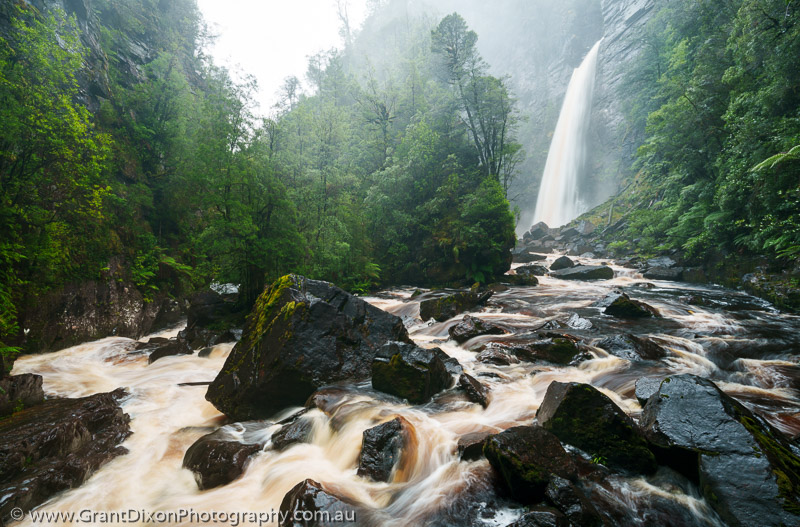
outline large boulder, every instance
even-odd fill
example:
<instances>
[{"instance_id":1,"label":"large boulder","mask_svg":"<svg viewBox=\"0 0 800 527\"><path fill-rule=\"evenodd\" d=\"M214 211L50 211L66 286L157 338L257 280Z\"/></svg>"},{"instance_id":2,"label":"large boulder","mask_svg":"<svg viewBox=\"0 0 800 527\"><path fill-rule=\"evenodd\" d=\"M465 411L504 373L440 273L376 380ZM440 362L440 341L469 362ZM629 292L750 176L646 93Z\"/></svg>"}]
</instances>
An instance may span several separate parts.
<instances>
[{"instance_id":1,"label":"large boulder","mask_svg":"<svg viewBox=\"0 0 800 527\"><path fill-rule=\"evenodd\" d=\"M319 483L311 479L307 479L293 487L284 497L280 507L280 527L349 527L354 527L360 524L358 520L362 520L362 516L355 502L347 498L339 496L327 490Z\"/></svg>"},{"instance_id":2,"label":"large boulder","mask_svg":"<svg viewBox=\"0 0 800 527\"><path fill-rule=\"evenodd\" d=\"M657 360L665 358L668 355L666 349L659 345L651 339L647 337L640 337L630 334L623 334L603 339L596 344L596 346L603 349L614 356L631 361L646 360Z\"/></svg>"},{"instance_id":3,"label":"large boulder","mask_svg":"<svg viewBox=\"0 0 800 527\"><path fill-rule=\"evenodd\" d=\"M630 298L627 294L617 291L605 297L600 303L601 306L605 306L604 313L619 318L641 318L656 317L660 316L658 311L653 307L643 302Z\"/></svg>"},{"instance_id":4,"label":"large boulder","mask_svg":"<svg viewBox=\"0 0 800 527\"><path fill-rule=\"evenodd\" d=\"M247 321L242 338L232 350L219 374L209 387L205 398L227 415L237 420L265 418L289 406L302 406L315 390L325 385L346 380L362 380L370 377L373 360L379 348L389 341L409 342L409 337L401 319L377 308L329 283L309 280L296 275L288 275L271 284L258 299Z\"/></svg>"},{"instance_id":5,"label":"large boulder","mask_svg":"<svg viewBox=\"0 0 800 527\"><path fill-rule=\"evenodd\" d=\"M551 272L550 275L555 278L566 280L605 280L614 278L614 272L609 266L589 266L579 265L574 267Z\"/></svg>"},{"instance_id":6,"label":"large boulder","mask_svg":"<svg viewBox=\"0 0 800 527\"><path fill-rule=\"evenodd\" d=\"M537 412L537 419L540 425L554 434L562 441L577 447L611 467L634 473L649 474L655 471L656 467L655 457L648 447L647 442L633 420L610 399L592 386L586 384L551 382L543 401Z\"/></svg>"},{"instance_id":7,"label":"large boulder","mask_svg":"<svg viewBox=\"0 0 800 527\"><path fill-rule=\"evenodd\" d=\"M413 432L410 424L404 417L397 417L392 420L371 428L364 431L361 450L358 460L357 474L362 477L368 477L375 481L388 482L394 468L400 460L404 448L409 442L409 437Z\"/></svg>"},{"instance_id":8,"label":"large boulder","mask_svg":"<svg viewBox=\"0 0 800 527\"><path fill-rule=\"evenodd\" d=\"M538 222L531 227L528 232L524 233L523 239L528 240L539 240L551 234L551 229L543 222Z\"/></svg>"},{"instance_id":9,"label":"large boulder","mask_svg":"<svg viewBox=\"0 0 800 527\"><path fill-rule=\"evenodd\" d=\"M33 406L42 402L44 398L44 393L42 387L42 378L40 375L28 374L22 374L13 376L0 377L0 418L10 415L15 412Z\"/></svg>"},{"instance_id":10,"label":"large boulder","mask_svg":"<svg viewBox=\"0 0 800 527\"><path fill-rule=\"evenodd\" d=\"M262 444L248 444L237 441L226 428L222 428L200 438L186 451L183 461L183 467L193 471L199 490L204 490L213 488L230 483L242 475L250 458L262 449Z\"/></svg>"},{"instance_id":11,"label":"large boulder","mask_svg":"<svg viewBox=\"0 0 800 527\"><path fill-rule=\"evenodd\" d=\"M375 389L407 400L413 404L421 404L430 400L433 395L451 386L453 382L451 374L447 371L447 367L442 359L442 355L447 355L439 349L431 350L418 347L413 344L401 342L391 342L384 345L379 351L372 364L372 385Z\"/></svg>"},{"instance_id":12,"label":"large boulder","mask_svg":"<svg viewBox=\"0 0 800 527\"><path fill-rule=\"evenodd\" d=\"M556 271L564 269L567 269L575 267L573 260L566 256L562 256L557 258L550 267L550 271Z\"/></svg>"},{"instance_id":13,"label":"large boulder","mask_svg":"<svg viewBox=\"0 0 800 527\"><path fill-rule=\"evenodd\" d=\"M450 337L457 342L462 343L477 336L484 335L491 335L504 334L505 332L500 326L473 316L466 315L459 323L451 327L448 332Z\"/></svg>"},{"instance_id":14,"label":"large boulder","mask_svg":"<svg viewBox=\"0 0 800 527\"><path fill-rule=\"evenodd\" d=\"M539 426L517 426L488 438L483 449L484 454L493 468L498 474L503 485L513 498L525 504L534 504L544 499L546 489L554 474L570 479L576 477L577 469L571 457L564 449L556 436Z\"/></svg>"},{"instance_id":15,"label":"large boulder","mask_svg":"<svg viewBox=\"0 0 800 527\"><path fill-rule=\"evenodd\" d=\"M708 502L729 526L761 526L800 525L800 459L794 453L788 441L780 433L723 392L712 381L686 374L667 377L661 383L657 393L648 400L643 412L641 421L648 439L666 451L665 459L684 462L687 457L697 463L701 489Z\"/></svg>"},{"instance_id":16,"label":"large boulder","mask_svg":"<svg viewBox=\"0 0 800 527\"><path fill-rule=\"evenodd\" d=\"M9 521L12 509L30 510L61 491L80 486L100 467L115 457L128 451L119 444L130 434L129 419L117 402L128 394L121 389L110 393L102 393L79 399L51 399L16 413L0 422L0 513L0 523Z\"/></svg>"},{"instance_id":17,"label":"large boulder","mask_svg":"<svg viewBox=\"0 0 800 527\"><path fill-rule=\"evenodd\" d=\"M432 318L439 322L445 321L459 314L473 309L485 303L493 295L493 291L467 291L447 295L442 297L426 300L420 303L420 315L423 320L429 320Z\"/></svg>"}]
</instances>

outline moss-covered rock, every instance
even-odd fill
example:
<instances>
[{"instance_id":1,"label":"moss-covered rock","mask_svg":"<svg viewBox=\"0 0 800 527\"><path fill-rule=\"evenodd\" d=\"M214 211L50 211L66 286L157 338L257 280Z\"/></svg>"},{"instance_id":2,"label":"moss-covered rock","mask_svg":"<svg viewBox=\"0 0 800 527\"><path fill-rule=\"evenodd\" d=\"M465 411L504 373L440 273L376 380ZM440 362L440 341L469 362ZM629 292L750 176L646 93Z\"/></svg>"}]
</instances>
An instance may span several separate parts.
<instances>
[{"instance_id":1,"label":"moss-covered rock","mask_svg":"<svg viewBox=\"0 0 800 527\"><path fill-rule=\"evenodd\" d=\"M577 447L591 455L606 460L606 464L611 467L635 473L648 474L654 472L656 468L655 457L648 447L647 442L632 419L604 394L588 384L552 382L549 386L543 401L537 413L537 419L541 426L553 433L563 442Z\"/></svg>"},{"instance_id":2,"label":"moss-covered rock","mask_svg":"<svg viewBox=\"0 0 800 527\"><path fill-rule=\"evenodd\" d=\"M665 462L676 465L685 464L687 459L692 460L699 474L701 490L709 503L729 526L761 525L765 526L800 525L800 458L794 454L787 440L780 433L741 404L722 392L713 382L691 375L676 375L664 378L655 394L648 400L642 415L642 424L649 440L662 449Z\"/></svg>"},{"instance_id":3,"label":"moss-covered rock","mask_svg":"<svg viewBox=\"0 0 800 527\"><path fill-rule=\"evenodd\" d=\"M547 486L554 474L570 479L576 476L576 468L572 459L555 436L539 426L521 426L511 428L487 439L483 449L484 454L500 477L504 487L519 502L529 504L536 503L544 499Z\"/></svg>"},{"instance_id":4,"label":"moss-covered rock","mask_svg":"<svg viewBox=\"0 0 800 527\"><path fill-rule=\"evenodd\" d=\"M412 344L399 342L391 342L382 347L372 364L372 385L375 389L407 400L413 404L421 404L429 401L433 395L453 385L453 379L442 359L444 352L438 349L431 350L420 348Z\"/></svg>"},{"instance_id":5,"label":"moss-covered rock","mask_svg":"<svg viewBox=\"0 0 800 527\"><path fill-rule=\"evenodd\" d=\"M420 303L420 315L423 320L429 320L432 318L440 322L445 321L459 314L473 309L485 303L493 295L493 291L469 291L467 292L460 292L424 301Z\"/></svg>"},{"instance_id":6,"label":"moss-covered rock","mask_svg":"<svg viewBox=\"0 0 800 527\"><path fill-rule=\"evenodd\" d=\"M401 319L375 307L329 283L309 280L297 275L287 275L266 288L257 300L248 318L242 338L231 352L218 376L209 387L206 398L227 415L237 420L266 418L289 406L301 406L315 390L325 385L346 380L360 380L370 377L372 361L380 347L389 341L410 341Z\"/></svg>"}]
</instances>

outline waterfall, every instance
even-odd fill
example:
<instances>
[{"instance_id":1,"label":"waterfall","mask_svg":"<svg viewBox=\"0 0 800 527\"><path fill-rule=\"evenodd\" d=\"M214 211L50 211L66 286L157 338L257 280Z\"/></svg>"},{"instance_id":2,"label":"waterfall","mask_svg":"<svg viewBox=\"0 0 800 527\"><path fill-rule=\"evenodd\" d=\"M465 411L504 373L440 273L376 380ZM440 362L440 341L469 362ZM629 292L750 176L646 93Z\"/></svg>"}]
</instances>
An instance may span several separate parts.
<instances>
[{"instance_id":1,"label":"waterfall","mask_svg":"<svg viewBox=\"0 0 800 527\"><path fill-rule=\"evenodd\" d=\"M580 202L578 194L578 181L586 162L587 138L591 113L598 53L602 38L592 48L579 67L575 69L571 78L552 140L538 196L534 217L534 223L542 221L551 227L557 227L565 224L586 211L585 205Z\"/></svg>"}]
</instances>

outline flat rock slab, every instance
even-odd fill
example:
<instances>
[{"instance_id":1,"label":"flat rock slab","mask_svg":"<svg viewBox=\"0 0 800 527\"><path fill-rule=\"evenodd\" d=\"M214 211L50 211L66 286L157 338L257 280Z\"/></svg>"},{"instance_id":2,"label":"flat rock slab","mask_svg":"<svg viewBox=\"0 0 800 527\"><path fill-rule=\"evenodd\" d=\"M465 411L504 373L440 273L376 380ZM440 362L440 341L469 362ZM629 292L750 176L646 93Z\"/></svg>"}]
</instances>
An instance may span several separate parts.
<instances>
[{"instance_id":1,"label":"flat rock slab","mask_svg":"<svg viewBox=\"0 0 800 527\"><path fill-rule=\"evenodd\" d=\"M103 465L115 457L127 453L126 449L119 446L130 434L129 419L117 402L128 394L121 389L110 393L102 393L79 399L52 399L17 413L0 422L0 520L9 522L11 509L18 508L27 511L41 504L58 492L79 486Z\"/></svg>"},{"instance_id":2,"label":"flat rock slab","mask_svg":"<svg viewBox=\"0 0 800 527\"><path fill-rule=\"evenodd\" d=\"M658 391L648 401L643 411L641 421L648 439L666 451L666 460L683 463L689 453L698 466L701 490L709 503L728 525L737 526L761 525L765 526L800 525L800 462L785 437L742 405L721 391L712 381L685 374L666 377L660 384Z\"/></svg>"},{"instance_id":3,"label":"flat rock slab","mask_svg":"<svg viewBox=\"0 0 800 527\"><path fill-rule=\"evenodd\" d=\"M550 276L556 278L566 280L606 280L614 278L614 270L607 266L586 266L580 265L574 267L550 272Z\"/></svg>"}]
</instances>

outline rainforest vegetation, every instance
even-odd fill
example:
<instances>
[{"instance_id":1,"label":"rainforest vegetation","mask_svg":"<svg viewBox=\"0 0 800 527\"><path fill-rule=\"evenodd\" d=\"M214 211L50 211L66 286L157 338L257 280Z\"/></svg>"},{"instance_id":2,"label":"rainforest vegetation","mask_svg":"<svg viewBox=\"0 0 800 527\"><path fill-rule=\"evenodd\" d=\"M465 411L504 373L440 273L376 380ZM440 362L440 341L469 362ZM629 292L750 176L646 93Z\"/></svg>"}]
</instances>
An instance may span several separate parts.
<instances>
[{"instance_id":1,"label":"rainforest vegetation","mask_svg":"<svg viewBox=\"0 0 800 527\"><path fill-rule=\"evenodd\" d=\"M162 290L175 294L215 281L241 284L243 303L252 303L268 281L291 271L330 281L359 292L381 283L446 284L484 282L508 270L514 239L514 219L505 195L520 149L513 139L518 116L504 80L489 75L476 47L477 36L456 13L438 23L423 19L394 28L398 38L383 46L380 64L357 59L388 29L377 13L367 20L359 38L340 51L321 52L309 59L307 77L313 91L303 94L298 78L287 78L272 118L257 118L253 111L254 80L237 81L202 52L207 39L197 6L190 0L169 2L100 0L93 5L102 23L100 48L108 57L108 71L92 71L101 64L82 44L75 19L57 11L42 13L22 4L3 7L10 24L0 42L0 231L0 340L18 331L14 310L23 297L40 294L71 280L96 279L115 255L125 261L124 273L146 296ZM129 58L120 56L132 35L158 51L132 75ZM84 78L108 75L108 97L86 92Z\"/></svg>"},{"instance_id":2,"label":"rainforest vegetation","mask_svg":"<svg viewBox=\"0 0 800 527\"><path fill-rule=\"evenodd\" d=\"M767 255L790 263L800 257L800 69L796 66L800 50L800 26L797 14L800 2L789 0L739 0L720 2L703 0L694 2L665 2L649 23L636 66L628 75L629 115L632 125L645 128L645 139L635 158L636 175L625 193L612 201L617 205L615 218L626 215L627 231L616 235L616 247L622 251L638 249L651 254L665 248L679 248L700 261L712 255ZM608 214L609 204L592 214Z\"/></svg>"}]
</instances>

